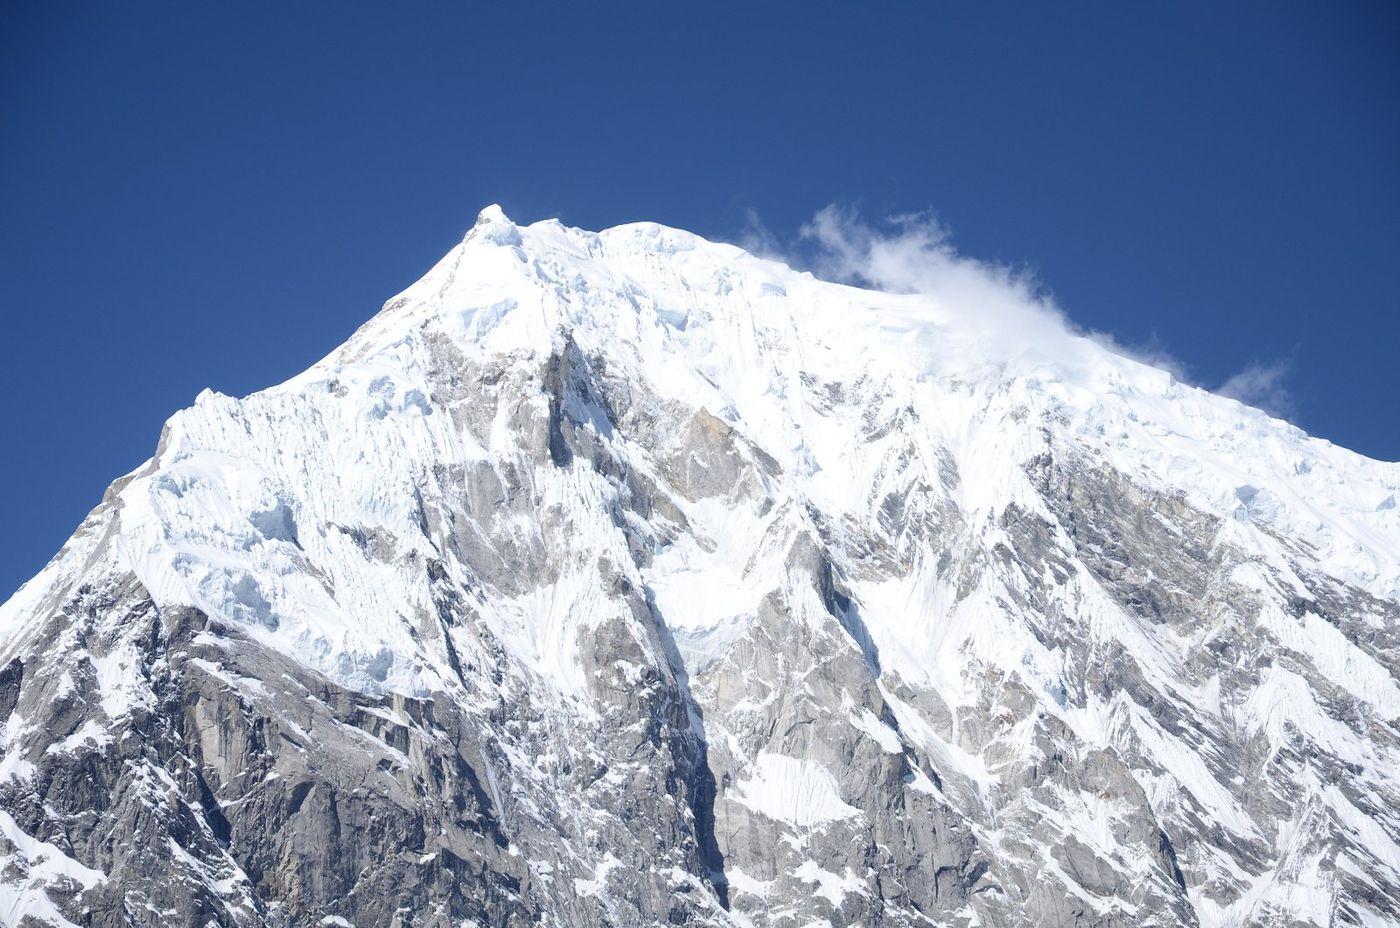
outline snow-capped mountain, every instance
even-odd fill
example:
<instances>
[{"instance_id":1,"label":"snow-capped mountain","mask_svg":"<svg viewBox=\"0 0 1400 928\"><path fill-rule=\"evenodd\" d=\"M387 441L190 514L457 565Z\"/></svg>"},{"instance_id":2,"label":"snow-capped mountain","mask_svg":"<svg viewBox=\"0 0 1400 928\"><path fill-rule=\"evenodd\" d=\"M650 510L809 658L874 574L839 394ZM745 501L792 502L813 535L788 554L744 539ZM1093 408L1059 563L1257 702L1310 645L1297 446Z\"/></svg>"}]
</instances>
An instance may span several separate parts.
<instances>
[{"instance_id":1,"label":"snow-capped mountain","mask_svg":"<svg viewBox=\"0 0 1400 928\"><path fill-rule=\"evenodd\" d=\"M678 230L640 223L592 234L549 221L519 228L493 206L447 256L328 357L291 381L240 400L208 392L169 420L152 459L115 483L55 559L0 610L0 918L5 925L358 926L1096 926L1393 925L1400 910L1400 466L1365 459L1063 329L1021 339L991 338L977 306L837 285Z\"/></svg>"}]
</instances>

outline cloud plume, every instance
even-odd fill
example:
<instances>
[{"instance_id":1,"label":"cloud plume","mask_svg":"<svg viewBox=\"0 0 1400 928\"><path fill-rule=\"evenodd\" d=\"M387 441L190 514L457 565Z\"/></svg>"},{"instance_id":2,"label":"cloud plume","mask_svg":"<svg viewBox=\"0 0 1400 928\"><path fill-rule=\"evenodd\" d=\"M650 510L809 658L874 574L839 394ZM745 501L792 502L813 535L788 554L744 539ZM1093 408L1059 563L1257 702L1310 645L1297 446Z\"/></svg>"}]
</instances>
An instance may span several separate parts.
<instances>
[{"instance_id":1,"label":"cloud plume","mask_svg":"<svg viewBox=\"0 0 1400 928\"><path fill-rule=\"evenodd\" d=\"M1289 364L1283 360L1266 363L1251 363L1217 387L1214 392L1260 409L1279 418L1288 418L1294 410L1294 400L1284 382L1289 371Z\"/></svg>"},{"instance_id":2,"label":"cloud plume","mask_svg":"<svg viewBox=\"0 0 1400 928\"><path fill-rule=\"evenodd\" d=\"M924 296L930 325L956 319L945 335L960 331L984 358L1031 364L1048 363L1070 371L1082 364L1093 364L1093 346L1170 373L1179 380L1201 386L1184 365L1159 343L1143 346L1125 345L1107 333L1085 329L1072 322L1031 270L973 259L956 251L945 228L930 213L904 214L873 225L848 206L829 205L801 227L798 242L785 246L751 210L741 243L753 252L811 270L817 277L897 293ZM1213 391L1283 417L1292 412L1293 404L1284 383L1289 366L1277 362L1250 364Z\"/></svg>"},{"instance_id":3,"label":"cloud plume","mask_svg":"<svg viewBox=\"0 0 1400 928\"><path fill-rule=\"evenodd\" d=\"M975 259L957 252L945 228L929 213L894 216L878 226L865 222L854 210L832 205L820 211L798 233L808 247L807 262L817 276L891 292L922 295L936 318L957 322L945 337L953 337L954 331L969 338L965 345L982 358L1030 365L1051 364L1067 371L1094 360L1093 344L1176 373L1181 367L1159 351L1149 357L1118 344L1107 334L1084 330L1074 324L1030 270Z\"/></svg>"}]
</instances>

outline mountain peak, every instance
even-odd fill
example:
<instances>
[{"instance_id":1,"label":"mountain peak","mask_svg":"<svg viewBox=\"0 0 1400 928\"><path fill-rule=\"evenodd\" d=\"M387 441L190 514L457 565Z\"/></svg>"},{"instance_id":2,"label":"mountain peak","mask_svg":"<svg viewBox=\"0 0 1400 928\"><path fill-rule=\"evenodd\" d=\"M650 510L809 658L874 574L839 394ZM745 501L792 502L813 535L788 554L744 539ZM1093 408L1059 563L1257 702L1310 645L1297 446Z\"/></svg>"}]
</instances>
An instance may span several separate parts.
<instances>
[{"instance_id":1,"label":"mountain peak","mask_svg":"<svg viewBox=\"0 0 1400 928\"><path fill-rule=\"evenodd\" d=\"M519 228L509 218L499 204L490 204L481 210L472 229L468 235L468 239L501 245L520 245L522 241Z\"/></svg>"},{"instance_id":2,"label":"mountain peak","mask_svg":"<svg viewBox=\"0 0 1400 928\"><path fill-rule=\"evenodd\" d=\"M166 925L618 924L769 928L784 923L1072 928L1093 904L1096 924L1281 925L1301 899L1374 925L1400 919L1400 804L1400 467L1367 460L1047 325L1008 341L1017 314L991 312L983 290L896 294L841 286L653 222L589 232L547 221L519 227L492 204L461 243L325 360L279 387L239 399L207 392L168 422L152 460L119 481L47 568L0 611L0 922Z\"/></svg>"}]
</instances>

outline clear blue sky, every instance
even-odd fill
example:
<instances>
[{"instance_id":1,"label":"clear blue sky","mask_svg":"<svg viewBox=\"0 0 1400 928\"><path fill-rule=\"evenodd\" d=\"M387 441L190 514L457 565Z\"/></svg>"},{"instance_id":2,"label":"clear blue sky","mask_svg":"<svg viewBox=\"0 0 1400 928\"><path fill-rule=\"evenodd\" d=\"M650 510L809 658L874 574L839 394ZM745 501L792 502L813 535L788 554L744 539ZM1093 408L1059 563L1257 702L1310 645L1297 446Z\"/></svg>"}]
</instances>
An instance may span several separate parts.
<instances>
[{"instance_id":1,"label":"clear blue sky","mask_svg":"<svg viewBox=\"0 0 1400 928\"><path fill-rule=\"evenodd\" d=\"M519 221L555 216L590 229L650 218L718 238L738 238L749 209L783 237L829 201L858 205L867 217L933 208L965 253L1033 268L1075 320L1131 344L1155 344L1185 362L1196 381L1216 385L1251 364L1285 363L1296 423L1377 458L1400 459L1400 5L1391 2L1285 3L865 4L88 4L7 2L0 11L0 435L0 598L44 564L112 480L152 454L162 421L207 386L238 396L293 375L324 354L457 241L481 205L497 200Z\"/></svg>"}]
</instances>

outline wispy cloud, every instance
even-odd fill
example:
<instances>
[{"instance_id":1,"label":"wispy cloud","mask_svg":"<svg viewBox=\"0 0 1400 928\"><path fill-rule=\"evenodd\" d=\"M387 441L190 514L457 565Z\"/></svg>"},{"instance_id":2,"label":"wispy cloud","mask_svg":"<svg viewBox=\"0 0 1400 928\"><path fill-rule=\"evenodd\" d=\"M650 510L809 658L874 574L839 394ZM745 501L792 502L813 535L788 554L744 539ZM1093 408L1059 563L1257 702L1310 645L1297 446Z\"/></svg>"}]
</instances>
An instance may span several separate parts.
<instances>
[{"instance_id":1,"label":"wispy cloud","mask_svg":"<svg viewBox=\"0 0 1400 928\"><path fill-rule=\"evenodd\" d=\"M1294 412L1294 400L1285 383L1290 367L1287 361L1275 361L1266 363L1253 362L1215 388L1214 392L1261 409L1276 417L1287 418Z\"/></svg>"},{"instance_id":2,"label":"wispy cloud","mask_svg":"<svg viewBox=\"0 0 1400 928\"><path fill-rule=\"evenodd\" d=\"M745 210L745 221L738 238L737 244L752 255L792 263L784 253L785 249L778 238L763 221L755 209L750 208Z\"/></svg>"},{"instance_id":3,"label":"wispy cloud","mask_svg":"<svg viewBox=\"0 0 1400 928\"><path fill-rule=\"evenodd\" d=\"M809 261L815 274L828 279L874 287L889 292L919 294L927 298L933 311L957 317L963 330L975 336L991 357L1010 359L1031 355L1065 360L1083 350L1079 333L1030 271L969 258L955 250L944 227L930 213L908 214L890 218L878 226L866 222L852 209L829 205L800 229L800 237L814 249Z\"/></svg>"},{"instance_id":4,"label":"wispy cloud","mask_svg":"<svg viewBox=\"0 0 1400 928\"><path fill-rule=\"evenodd\" d=\"M784 243L750 210L740 244L751 252L806 268L821 278L893 292L919 294L929 299L932 309L953 312L994 358L1044 360L1072 366L1088 358L1086 343L1092 343L1131 359L1167 371L1181 381L1202 386L1189 372L1188 367L1155 338L1147 345L1126 345L1107 333L1085 329L1072 322L1032 270L975 259L957 252L945 227L930 213L904 214L871 224L851 208L830 204L800 228L798 242ZM1283 418L1293 411L1293 403L1285 384L1289 366L1282 362L1251 364L1213 390Z\"/></svg>"}]
</instances>

